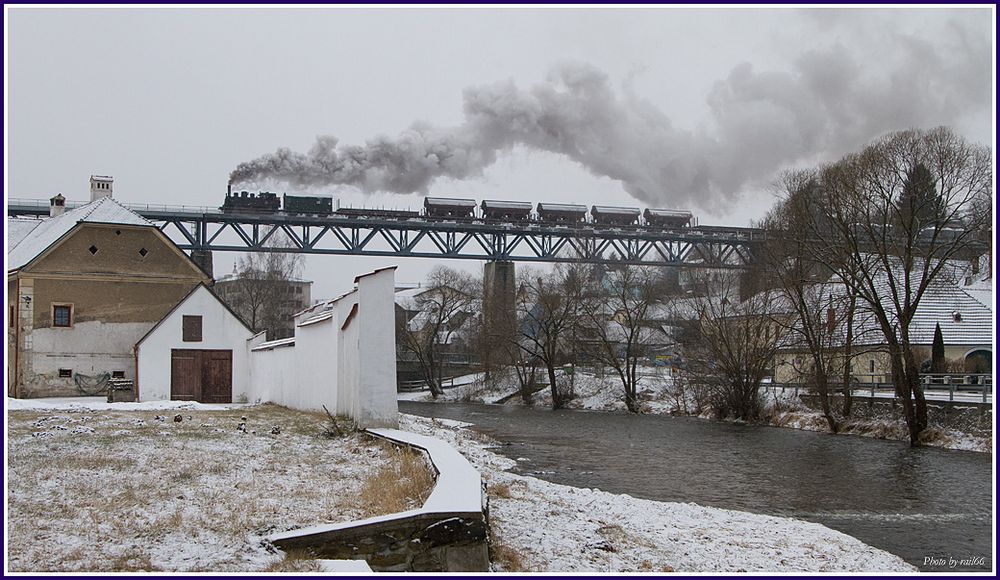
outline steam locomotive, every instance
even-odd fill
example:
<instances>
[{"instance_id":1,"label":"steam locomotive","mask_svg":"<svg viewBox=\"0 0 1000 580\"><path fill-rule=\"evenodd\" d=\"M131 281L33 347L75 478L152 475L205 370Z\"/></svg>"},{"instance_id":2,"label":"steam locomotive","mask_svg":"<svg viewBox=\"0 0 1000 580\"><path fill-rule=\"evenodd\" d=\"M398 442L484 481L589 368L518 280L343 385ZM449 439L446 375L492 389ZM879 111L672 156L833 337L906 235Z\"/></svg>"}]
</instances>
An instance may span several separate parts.
<instances>
[{"instance_id":1,"label":"steam locomotive","mask_svg":"<svg viewBox=\"0 0 1000 580\"><path fill-rule=\"evenodd\" d=\"M682 228L697 225L697 220L689 210L645 209L595 205L588 209L586 205L524 202L518 201L484 200L479 205L475 200L437 197L425 197L422 211L398 210L367 208L333 208L333 201L331 197L281 195L269 192L228 192L220 210L225 213L272 213L283 212L290 215L326 216L337 215L346 217L403 220L420 218L429 220L492 223L530 223L571 226L582 224L623 227L670 228Z\"/></svg>"}]
</instances>

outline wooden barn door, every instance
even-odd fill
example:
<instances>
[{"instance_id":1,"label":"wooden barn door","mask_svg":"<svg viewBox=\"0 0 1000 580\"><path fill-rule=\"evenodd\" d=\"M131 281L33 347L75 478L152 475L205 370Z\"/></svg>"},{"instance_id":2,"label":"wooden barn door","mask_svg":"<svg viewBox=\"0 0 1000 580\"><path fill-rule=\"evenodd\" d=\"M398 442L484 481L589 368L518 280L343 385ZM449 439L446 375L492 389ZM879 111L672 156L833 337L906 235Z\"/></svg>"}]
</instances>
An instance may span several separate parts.
<instances>
[{"instance_id":1,"label":"wooden barn door","mask_svg":"<svg viewBox=\"0 0 1000 580\"><path fill-rule=\"evenodd\" d=\"M232 350L210 350L172 349L171 354L171 400L189 400L207 403L232 403Z\"/></svg>"},{"instance_id":2,"label":"wooden barn door","mask_svg":"<svg viewBox=\"0 0 1000 580\"><path fill-rule=\"evenodd\" d=\"M232 350L213 350L211 351L201 351L203 360L202 367L202 395L201 402L208 403L232 403Z\"/></svg>"},{"instance_id":3,"label":"wooden barn door","mask_svg":"<svg viewBox=\"0 0 1000 580\"><path fill-rule=\"evenodd\" d=\"M201 375L199 351L195 350L172 349L171 354L171 400L187 400L194 401L198 399L201 389Z\"/></svg>"}]
</instances>

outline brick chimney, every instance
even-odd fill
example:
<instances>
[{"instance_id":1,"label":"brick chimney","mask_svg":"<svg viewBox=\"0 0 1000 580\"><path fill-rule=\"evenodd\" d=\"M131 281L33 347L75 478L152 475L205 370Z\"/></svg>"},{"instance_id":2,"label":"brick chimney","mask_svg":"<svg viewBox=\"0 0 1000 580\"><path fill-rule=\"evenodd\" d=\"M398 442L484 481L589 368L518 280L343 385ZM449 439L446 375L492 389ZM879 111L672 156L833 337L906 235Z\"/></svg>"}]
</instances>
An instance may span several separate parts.
<instances>
[{"instance_id":1,"label":"brick chimney","mask_svg":"<svg viewBox=\"0 0 1000 580\"><path fill-rule=\"evenodd\" d=\"M62 194L58 194L50 199L50 217L55 217L63 214L65 210L65 199Z\"/></svg>"},{"instance_id":2,"label":"brick chimney","mask_svg":"<svg viewBox=\"0 0 1000 580\"><path fill-rule=\"evenodd\" d=\"M90 197L92 202L104 197L112 197L113 189L113 177L109 176L92 175L90 178Z\"/></svg>"}]
</instances>

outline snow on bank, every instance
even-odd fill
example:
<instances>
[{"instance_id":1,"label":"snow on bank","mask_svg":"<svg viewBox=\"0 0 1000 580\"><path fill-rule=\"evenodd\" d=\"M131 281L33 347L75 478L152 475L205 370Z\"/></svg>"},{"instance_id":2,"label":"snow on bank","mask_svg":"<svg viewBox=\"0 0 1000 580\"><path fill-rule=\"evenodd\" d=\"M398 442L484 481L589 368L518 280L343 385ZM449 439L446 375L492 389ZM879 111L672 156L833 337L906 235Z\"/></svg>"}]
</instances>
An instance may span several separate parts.
<instances>
[{"instance_id":1,"label":"snow on bank","mask_svg":"<svg viewBox=\"0 0 1000 580\"><path fill-rule=\"evenodd\" d=\"M108 403L105 397L81 397L30 399L17 399L8 397L5 401L5 409L10 410L79 410L102 411L132 411L177 410L222 411L248 407L244 404L207 404L191 401L168 401L124 402Z\"/></svg>"},{"instance_id":2,"label":"snow on bank","mask_svg":"<svg viewBox=\"0 0 1000 580\"><path fill-rule=\"evenodd\" d=\"M693 389L673 380L668 369L661 367L645 367L640 370L641 379L636 393L644 414L696 416L711 420L712 414L705 406L697 403ZM613 372L606 372L602 378L578 367L573 381L560 370L558 380L565 389L571 385L575 396L566 404L566 408L613 412L626 412L621 382ZM767 388L762 391L767 425L822 432L830 432L822 414L805 406L799 398L798 393L791 389ZM521 398L517 396L518 386L514 377L509 375L495 378L489 385L480 380L444 393L437 401L465 401L487 403L523 404ZM992 453L993 439L957 430L934 427L927 431L923 445L958 450ZM892 419L853 419L843 422L839 434L906 441L909 437L903 418ZM547 407L551 405L551 393L547 387L532 395L532 405ZM432 401L430 395L424 392L407 400Z\"/></svg>"},{"instance_id":3,"label":"snow on bank","mask_svg":"<svg viewBox=\"0 0 1000 580\"><path fill-rule=\"evenodd\" d=\"M589 572L666 571L689 572L862 572L911 572L916 569L897 557L867 545L854 538L815 523L688 504L657 502L590 489L579 489L507 472L516 463L488 450L496 444L469 430L444 425L441 421L401 415L401 428L442 438L457 448L479 469L489 488L491 525L493 529L495 554L516 554L503 559L510 564L506 571Z\"/></svg>"}]
</instances>

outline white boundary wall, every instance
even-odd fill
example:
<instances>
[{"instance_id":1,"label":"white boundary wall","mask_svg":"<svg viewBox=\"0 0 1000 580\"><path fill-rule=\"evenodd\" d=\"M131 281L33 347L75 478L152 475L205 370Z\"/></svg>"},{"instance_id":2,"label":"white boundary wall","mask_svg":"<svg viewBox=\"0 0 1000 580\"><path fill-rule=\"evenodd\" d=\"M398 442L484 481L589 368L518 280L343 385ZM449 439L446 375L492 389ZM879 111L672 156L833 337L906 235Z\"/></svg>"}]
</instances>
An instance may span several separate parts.
<instances>
[{"instance_id":1,"label":"white boundary wall","mask_svg":"<svg viewBox=\"0 0 1000 580\"><path fill-rule=\"evenodd\" d=\"M307 310L296 316L295 338L263 343L260 336L250 340L250 401L271 402L302 410L321 410L325 405L332 413L347 415L356 421L360 427L397 427L395 347L394 266L359 276L355 279L356 289L334 300Z\"/></svg>"}]
</instances>

